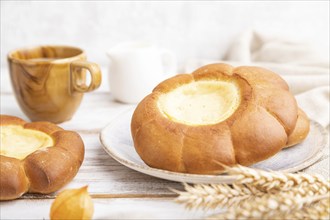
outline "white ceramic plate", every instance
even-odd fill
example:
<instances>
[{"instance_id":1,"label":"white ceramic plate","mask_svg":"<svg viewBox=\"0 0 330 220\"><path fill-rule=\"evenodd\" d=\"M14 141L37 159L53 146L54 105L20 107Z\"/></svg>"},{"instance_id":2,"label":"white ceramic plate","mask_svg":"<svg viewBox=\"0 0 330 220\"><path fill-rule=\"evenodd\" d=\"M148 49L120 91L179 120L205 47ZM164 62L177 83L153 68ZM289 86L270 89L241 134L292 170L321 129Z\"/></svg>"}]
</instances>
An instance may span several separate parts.
<instances>
[{"instance_id":1,"label":"white ceramic plate","mask_svg":"<svg viewBox=\"0 0 330 220\"><path fill-rule=\"evenodd\" d=\"M136 152L132 141L130 130L130 125L132 114L135 109L130 109L130 110L120 115L100 132L100 139L104 149L108 154L120 163L130 168L143 173L160 178L174 181L192 183L229 183L235 181L235 176L225 175L209 175L187 174L152 168L145 164ZM287 172L295 172L303 169L315 163L322 155L322 150L327 144L327 133L323 127L316 122L312 121L309 135L304 142L293 147L281 151L272 157L252 166L256 168L271 170L279 170Z\"/></svg>"}]
</instances>

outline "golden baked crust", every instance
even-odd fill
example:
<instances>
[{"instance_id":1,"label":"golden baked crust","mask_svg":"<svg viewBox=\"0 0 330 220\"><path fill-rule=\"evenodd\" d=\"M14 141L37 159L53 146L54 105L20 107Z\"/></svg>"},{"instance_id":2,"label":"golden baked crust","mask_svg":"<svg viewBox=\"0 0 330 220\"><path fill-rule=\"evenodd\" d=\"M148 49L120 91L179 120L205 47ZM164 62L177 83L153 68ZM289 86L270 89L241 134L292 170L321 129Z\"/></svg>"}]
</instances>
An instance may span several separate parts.
<instances>
[{"instance_id":1,"label":"golden baked crust","mask_svg":"<svg viewBox=\"0 0 330 220\"><path fill-rule=\"evenodd\" d=\"M287 145L285 148L293 146L299 143L308 135L310 128L310 122L306 114L300 109L298 109L298 116L296 125L292 133L289 135Z\"/></svg>"},{"instance_id":2,"label":"golden baked crust","mask_svg":"<svg viewBox=\"0 0 330 220\"><path fill-rule=\"evenodd\" d=\"M0 200L9 200L17 198L27 192L47 194L56 191L72 180L77 173L81 165L84 158L84 145L82 140L78 134L74 132L64 130L54 124L47 122L36 122L28 123L19 118L7 115L0 115L0 126L11 126L16 125L25 129L29 129L43 132L52 138L54 145L49 147L34 151L23 159L18 159L2 155L0 155L0 170L1 174L0 183Z\"/></svg>"},{"instance_id":3,"label":"golden baked crust","mask_svg":"<svg viewBox=\"0 0 330 220\"><path fill-rule=\"evenodd\" d=\"M152 167L178 172L212 174L224 170L220 164L231 165L237 164L248 165L267 159L289 145L301 142L308 134L309 126L307 116L297 123L298 109L294 96L290 93L287 83L278 75L268 70L258 67L243 66L235 68L226 64L211 64L198 69L191 74L180 74L164 81L154 88L152 93L143 99L138 105L133 115L131 123L131 132L136 150L145 163ZM158 105L158 101L161 96L183 85L204 80L213 80L223 81L234 80L240 89L240 103L238 107L230 117L223 121L215 124L199 125L193 126L171 120L162 113Z\"/></svg>"}]
</instances>

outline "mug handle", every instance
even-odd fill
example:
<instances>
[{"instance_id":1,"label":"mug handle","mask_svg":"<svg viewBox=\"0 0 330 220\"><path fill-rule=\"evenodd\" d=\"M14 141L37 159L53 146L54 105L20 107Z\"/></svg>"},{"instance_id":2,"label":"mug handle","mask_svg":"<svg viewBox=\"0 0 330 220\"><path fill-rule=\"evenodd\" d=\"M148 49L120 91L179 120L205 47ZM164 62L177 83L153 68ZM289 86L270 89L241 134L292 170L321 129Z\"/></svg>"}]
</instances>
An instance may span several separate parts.
<instances>
[{"instance_id":1,"label":"mug handle","mask_svg":"<svg viewBox=\"0 0 330 220\"><path fill-rule=\"evenodd\" d=\"M163 73L166 75L175 75L176 73L177 64L176 63L176 56L171 51L166 49L162 49L161 51L161 55L163 63Z\"/></svg>"},{"instance_id":2,"label":"mug handle","mask_svg":"<svg viewBox=\"0 0 330 220\"><path fill-rule=\"evenodd\" d=\"M100 67L97 64L82 60L78 61L73 61L70 65L70 69L71 87L73 92L81 92L83 93L92 91L96 89L100 86L102 78L101 73ZM89 85L86 85L85 78L86 78L84 73L83 75L82 72L76 70L80 70L83 69L87 69L90 74L91 78L91 81Z\"/></svg>"}]
</instances>

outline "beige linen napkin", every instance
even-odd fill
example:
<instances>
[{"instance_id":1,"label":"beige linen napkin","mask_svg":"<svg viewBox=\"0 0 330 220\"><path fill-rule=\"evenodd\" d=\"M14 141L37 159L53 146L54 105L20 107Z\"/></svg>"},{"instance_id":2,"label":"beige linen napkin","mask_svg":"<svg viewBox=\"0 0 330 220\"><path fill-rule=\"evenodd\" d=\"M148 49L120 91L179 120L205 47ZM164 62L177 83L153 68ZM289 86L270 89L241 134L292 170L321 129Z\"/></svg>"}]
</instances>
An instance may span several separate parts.
<instances>
[{"instance_id":1,"label":"beige linen napkin","mask_svg":"<svg viewBox=\"0 0 330 220\"><path fill-rule=\"evenodd\" d=\"M243 64L260 66L268 68L281 75L289 84L291 92L295 94L299 105L305 110L309 117L318 122L325 127L329 126L329 98L330 94L329 89L329 58L319 50L313 47L309 44L296 42L292 39L271 36L266 34L258 33L254 31L247 31L240 36L234 41L225 58L226 60L235 61Z\"/></svg>"},{"instance_id":2,"label":"beige linen napkin","mask_svg":"<svg viewBox=\"0 0 330 220\"><path fill-rule=\"evenodd\" d=\"M191 60L186 63L185 71L190 72L202 65L217 62L224 62L229 63L235 66L244 65L260 66L271 70L281 75L288 83L291 91L296 97L298 104L306 113L311 119L319 123L329 131L330 97L329 80L329 54L312 46L305 43L283 37L273 36L268 34L260 33L253 31L247 31L234 40L226 55L221 61L201 60ZM312 173L318 173L329 178L329 146L324 149L324 156L316 163L305 170L305 172Z\"/></svg>"}]
</instances>

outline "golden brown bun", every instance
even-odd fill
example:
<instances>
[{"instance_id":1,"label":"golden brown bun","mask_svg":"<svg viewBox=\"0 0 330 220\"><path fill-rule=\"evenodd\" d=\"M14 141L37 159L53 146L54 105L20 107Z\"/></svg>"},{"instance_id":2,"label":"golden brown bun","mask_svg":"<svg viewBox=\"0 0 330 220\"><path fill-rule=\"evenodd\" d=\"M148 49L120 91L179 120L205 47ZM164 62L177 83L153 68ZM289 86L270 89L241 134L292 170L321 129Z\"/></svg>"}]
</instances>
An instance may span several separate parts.
<instances>
[{"instance_id":1,"label":"golden brown bun","mask_svg":"<svg viewBox=\"0 0 330 220\"><path fill-rule=\"evenodd\" d=\"M5 115L1 115L0 126L13 125L17 125L27 129L36 130L45 133L51 137L55 145L35 151L22 160L2 155L0 155L0 168L1 172L0 185L0 200L9 200L17 198L27 192L47 194L56 191L72 180L77 173L81 165L84 158L84 145L82 140L78 134L74 132L64 130L54 124L47 122L36 122L28 123L16 117Z\"/></svg>"},{"instance_id":2,"label":"golden brown bun","mask_svg":"<svg viewBox=\"0 0 330 220\"><path fill-rule=\"evenodd\" d=\"M156 86L152 93L143 99L138 105L133 115L131 123L131 131L136 151L148 166L177 172L210 174L219 172L224 169L219 163L227 165L241 164L250 165L271 157L289 144L301 142L308 134L307 124L300 126L301 119L297 125L298 108L295 98L289 91L287 83L278 75L268 70L258 67L241 66L236 68L226 64L211 64L198 69L191 74L181 74L168 79ZM172 120L161 112L158 102L161 96L177 88L201 80L223 81L234 80L240 88L240 103L236 110L225 120L215 124L199 125L190 125Z\"/></svg>"},{"instance_id":3,"label":"golden brown bun","mask_svg":"<svg viewBox=\"0 0 330 220\"><path fill-rule=\"evenodd\" d=\"M299 143L308 135L310 128L310 121L304 111L299 108L298 111L298 117L297 122L295 128L288 138L288 142L286 147L290 147L295 145Z\"/></svg>"}]
</instances>

